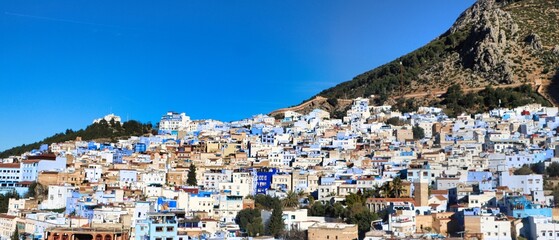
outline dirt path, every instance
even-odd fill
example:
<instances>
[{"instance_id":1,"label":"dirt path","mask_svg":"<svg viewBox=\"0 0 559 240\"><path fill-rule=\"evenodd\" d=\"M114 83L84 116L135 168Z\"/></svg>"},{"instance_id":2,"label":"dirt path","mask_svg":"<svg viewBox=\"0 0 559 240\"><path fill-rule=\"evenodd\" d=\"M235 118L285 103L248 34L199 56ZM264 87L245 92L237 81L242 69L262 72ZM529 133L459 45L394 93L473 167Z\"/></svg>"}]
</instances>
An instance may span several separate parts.
<instances>
[{"instance_id":1,"label":"dirt path","mask_svg":"<svg viewBox=\"0 0 559 240\"><path fill-rule=\"evenodd\" d=\"M394 99L405 98L413 98L429 96L433 95L437 96L446 93L446 90L430 90L430 91L415 93L406 94L402 96L398 96L394 97ZM511 88L520 86L524 83L516 83L518 84L513 84L503 85L493 86L493 88ZM477 92L482 90L486 88L484 87L480 87L476 88L468 88L461 90L466 93L473 92Z\"/></svg>"},{"instance_id":2,"label":"dirt path","mask_svg":"<svg viewBox=\"0 0 559 240\"><path fill-rule=\"evenodd\" d=\"M310 107L317 106L325 102L326 102L327 98L321 96L317 96L311 100L303 103L299 105L291 107L279 109L274 111L270 113L271 116L283 113L287 111L301 111ZM415 98L431 96L439 96L447 92L445 90L430 90L425 92L421 92L411 93L400 96L394 96L393 99L406 98ZM556 106L558 105L544 93L544 89L550 84L547 82L535 82L533 80L531 84L535 87L537 93ZM518 83L514 84L509 84L505 85L491 86L494 88L512 88L521 86L526 83ZM478 87L476 88L469 88L463 89L464 93L477 92L482 90L486 87ZM338 99L338 102L342 102L346 103L353 101L350 99Z\"/></svg>"}]
</instances>

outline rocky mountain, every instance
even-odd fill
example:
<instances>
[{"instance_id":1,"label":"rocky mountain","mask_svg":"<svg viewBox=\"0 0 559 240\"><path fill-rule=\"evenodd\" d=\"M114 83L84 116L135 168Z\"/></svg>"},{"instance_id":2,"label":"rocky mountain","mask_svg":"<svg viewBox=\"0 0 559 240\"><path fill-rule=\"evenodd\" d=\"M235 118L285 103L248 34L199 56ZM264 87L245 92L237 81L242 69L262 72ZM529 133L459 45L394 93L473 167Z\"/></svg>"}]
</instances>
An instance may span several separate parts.
<instances>
[{"instance_id":1,"label":"rocky mountain","mask_svg":"<svg viewBox=\"0 0 559 240\"><path fill-rule=\"evenodd\" d=\"M370 97L378 104L384 103L406 105L406 102L420 102L444 106L446 90L453 85L461 86L461 91L473 93L484 90L489 86L502 89L517 98L525 96L525 93L517 93L522 85L530 85L536 94L530 94L529 98L536 98L533 102L541 102L556 103L559 95L559 0L479 0L461 14L449 30L426 45L393 61L357 76L353 79L321 92L294 109L304 113L317 107L333 112L347 109L347 99L359 97ZM473 102L472 107L483 108L483 98L480 102ZM527 98L520 101L510 101L511 105L515 103L526 103ZM277 114L289 109L277 110L271 114Z\"/></svg>"}]
</instances>

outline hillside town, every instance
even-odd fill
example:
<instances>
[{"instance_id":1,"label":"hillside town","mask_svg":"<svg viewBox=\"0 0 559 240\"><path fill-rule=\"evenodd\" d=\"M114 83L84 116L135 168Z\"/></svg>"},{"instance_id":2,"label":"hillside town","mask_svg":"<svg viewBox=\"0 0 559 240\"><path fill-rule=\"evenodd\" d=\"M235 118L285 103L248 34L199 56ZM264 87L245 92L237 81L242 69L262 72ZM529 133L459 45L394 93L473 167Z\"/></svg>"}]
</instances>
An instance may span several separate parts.
<instances>
[{"instance_id":1,"label":"hillside town","mask_svg":"<svg viewBox=\"0 0 559 240\"><path fill-rule=\"evenodd\" d=\"M415 112L401 113L389 106L372 106L368 98L356 98L342 119L335 119L326 111L316 109L306 114L286 110L279 116L258 115L238 121L194 120L184 113L169 112L163 115L157 127L157 133L114 140L85 141L81 139L44 145L30 152L2 159L1 172L0 231L0 239L99 240L276 239L340 240L361 239L373 240L382 239L559 239L559 208L555 208L559 198L559 138L556 130L559 126L558 108L533 104L512 109L498 108L485 113L448 117L440 107L419 107ZM94 124L122 125L120 117L112 114L95 120Z\"/></svg>"}]
</instances>

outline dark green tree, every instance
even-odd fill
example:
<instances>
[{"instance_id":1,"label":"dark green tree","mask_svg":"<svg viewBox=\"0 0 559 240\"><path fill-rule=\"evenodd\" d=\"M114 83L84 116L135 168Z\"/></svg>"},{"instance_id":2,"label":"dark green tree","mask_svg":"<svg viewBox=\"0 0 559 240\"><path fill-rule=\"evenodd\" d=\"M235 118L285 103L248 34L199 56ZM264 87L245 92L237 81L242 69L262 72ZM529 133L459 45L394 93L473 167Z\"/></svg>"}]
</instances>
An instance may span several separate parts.
<instances>
[{"instance_id":1,"label":"dark green tree","mask_svg":"<svg viewBox=\"0 0 559 240\"><path fill-rule=\"evenodd\" d=\"M196 168L194 164L192 162L191 165L189 167L189 171L187 177L187 185L192 186L197 186L196 172Z\"/></svg>"},{"instance_id":2,"label":"dark green tree","mask_svg":"<svg viewBox=\"0 0 559 240\"><path fill-rule=\"evenodd\" d=\"M547 167L546 172L549 176L550 177L559 177L559 163L555 162L553 162Z\"/></svg>"},{"instance_id":3,"label":"dark green tree","mask_svg":"<svg viewBox=\"0 0 559 240\"><path fill-rule=\"evenodd\" d=\"M387 119L385 123L390 125L397 126L402 126L406 124L407 124L407 122L403 120L402 120L398 117L394 117Z\"/></svg>"},{"instance_id":4,"label":"dark green tree","mask_svg":"<svg viewBox=\"0 0 559 240\"><path fill-rule=\"evenodd\" d=\"M312 205L309 210L308 215L313 216L324 216L325 214L325 206L319 201L315 201Z\"/></svg>"},{"instance_id":5,"label":"dark green tree","mask_svg":"<svg viewBox=\"0 0 559 240\"><path fill-rule=\"evenodd\" d=\"M399 198L403 190L403 187L401 179L399 177L395 177L391 183L390 185L391 189L390 191L391 193L391 197Z\"/></svg>"},{"instance_id":6,"label":"dark green tree","mask_svg":"<svg viewBox=\"0 0 559 240\"><path fill-rule=\"evenodd\" d=\"M413 138L416 140L423 139L425 136L424 129L419 126L418 127L417 125L412 128L413 136Z\"/></svg>"},{"instance_id":7,"label":"dark green tree","mask_svg":"<svg viewBox=\"0 0 559 240\"><path fill-rule=\"evenodd\" d=\"M262 235L264 232L264 227L262 223L262 219L260 214L260 210L256 209L244 209L239 211L236 217L235 222L239 225L240 229L247 233L251 237Z\"/></svg>"},{"instance_id":8,"label":"dark green tree","mask_svg":"<svg viewBox=\"0 0 559 240\"><path fill-rule=\"evenodd\" d=\"M346 223L353 224L357 224L359 233L360 239L363 239L365 233L370 231L371 221L378 219L378 216L370 211L365 205L360 204L356 204L352 206L348 206L347 214Z\"/></svg>"},{"instance_id":9,"label":"dark green tree","mask_svg":"<svg viewBox=\"0 0 559 240\"><path fill-rule=\"evenodd\" d=\"M274 198L268 195L262 194L256 194L258 195L254 196L255 204L256 208L261 209L272 210L276 203L277 204L281 204L281 202L278 198Z\"/></svg>"},{"instance_id":10,"label":"dark green tree","mask_svg":"<svg viewBox=\"0 0 559 240\"><path fill-rule=\"evenodd\" d=\"M534 173L539 174L544 174L546 172L545 169L545 164L542 160L542 162L534 163L535 164L530 164L530 168Z\"/></svg>"},{"instance_id":11,"label":"dark green tree","mask_svg":"<svg viewBox=\"0 0 559 240\"><path fill-rule=\"evenodd\" d=\"M19 199L20 196L19 195L15 190L12 191L5 194L0 195L0 213L7 213L8 211L9 199L12 198Z\"/></svg>"},{"instance_id":12,"label":"dark green tree","mask_svg":"<svg viewBox=\"0 0 559 240\"><path fill-rule=\"evenodd\" d=\"M266 234L279 238L283 232L284 226L284 222L283 217L282 218L283 212L282 207L279 201L274 204L271 216L266 227Z\"/></svg>"},{"instance_id":13,"label":"dark green tree","mask_svg":"<svg viewBox=\"0 0 559 240\"><path fill-rule=\"evenodd\" d=\"M337 202L333 204L333 212L332 210L333 215L331 217L335 218L339 218L343 219L346 213L346 209L345 208L341 203Z\"/></svg>"},{"instance_id":14,"label":"dark green tree","mask_svg":"<svg viewBox=\"0 0 559 240\"><path fill-rule=\"evenodd\" d=\"M514 171L514 175L528 175L533 174L533 172L527 165L523 165L522 167L517 169Z\"/></svg>"},{"instance_id":15,"label":"dark green tree","mask_svg":"<svg viewBox=\"0 0 559 240\"><path fill-rule=\"evenodd\" d=\"M11 240L20 240L20 236L19 231L17 225L15 229L15 230L11 237Z\"/></svg>"}]
</instances>

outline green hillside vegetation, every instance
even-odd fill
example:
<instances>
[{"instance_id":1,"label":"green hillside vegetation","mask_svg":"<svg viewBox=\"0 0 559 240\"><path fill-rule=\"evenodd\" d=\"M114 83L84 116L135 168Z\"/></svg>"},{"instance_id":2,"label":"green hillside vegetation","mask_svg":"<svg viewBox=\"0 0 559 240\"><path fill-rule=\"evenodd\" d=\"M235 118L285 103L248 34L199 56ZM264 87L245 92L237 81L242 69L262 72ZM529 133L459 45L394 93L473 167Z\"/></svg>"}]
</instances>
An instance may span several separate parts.
<instances>
[{"instance_id":1,"label":"green hillside vegetation","mask_svg":"<svg viewBox=\"0 0 559 240\"><path fill-rule=\"evenodd\" d=\"M466 42L469 30L463 30L453 33L447 32L440 37L434 40L425 46L414 51L393 61L372 70L356 76L353 80L338 84L337 86L322 91L318 95L329 98L345 98L368 97L373 94L379 96L379 103L383 103L392 93L403 93L407 91L404 86L410 85L413 80L421 82L421 79L417 79L419 74L441 61L447 55L460 50Z\"/></svg>"},{"instance_id":2,"label":"green hillside vegetation","mask_svg":"<svg viewBox=\"0 0 559 240\"><path fill-rule=\"evenodd\" d=\"M499 99L502 107L516 107L523 104L538 103L549 106L551 101L559 104L559 1L553 0L480 0L462 14L448 31L424 46L412 52L357 76L351 80L322 91L317 95L327 98L329 106L322 108L337 116L346 112L335 99L351 99L359 97L369 98L373 94L374 105L389 104L402 111L407 112L416 110L419 105L434 105L442 107L452 116L462 112L471 113L485 111L498 106ZM437 96L442 91L446 91L451 85L461 85L466 91L459 94L466 99L452 99L454 93ZM487 86L517 85L522 83L531 84L519 87L499 88L486 88L480 92L472 92ZM427 93L425 97L407 98L413 95Z\"/></svg>"},{"instance_id":3,"label":"green hillside vegetation","mask_svg":"<svg viewBox=\"0 0 559 240\"><path fill-rule=\"evenodd\" d=\"M108 141L115 142L121 138L126 138L132 136L140 136L152 133L153 127L151 123L144 124L134 120L127 121L122 124L112 121L108 122L105 120L101 120L100 122L92 124L83 129L76 131L69 129L62 133L58 133L42 140L31 144L25 144L0 152L0 158L19 155L32 150L37 149L43 144L47 144L58 143L73 140L80 136L85 141L96 139L107 139Z\"/></svg>"},{"instance_id":4,"label":"green hillside vegetation","mask_svg":"<svg viewBox=\"0 0 559 240\"><path fill-rule=\"evenodd\" d=\"M544 106L551 106L551 104L544 98L532 89L531 85L524 85L514 88L495 88L488 86L484 89L475 93L464 93L459 85L452 85L444 95L444 100L440 103L446 105L446 113L450 116L455 116L464 112L467 113L475 113L486 112L492 109L500 107L513 108L532 103L538 103Z\"/></svg>"}]
</instances>

